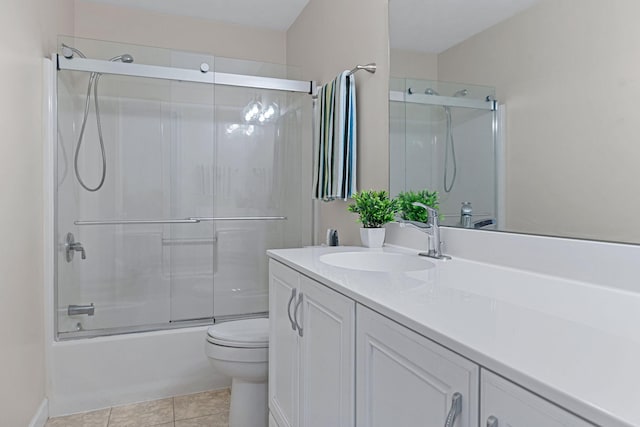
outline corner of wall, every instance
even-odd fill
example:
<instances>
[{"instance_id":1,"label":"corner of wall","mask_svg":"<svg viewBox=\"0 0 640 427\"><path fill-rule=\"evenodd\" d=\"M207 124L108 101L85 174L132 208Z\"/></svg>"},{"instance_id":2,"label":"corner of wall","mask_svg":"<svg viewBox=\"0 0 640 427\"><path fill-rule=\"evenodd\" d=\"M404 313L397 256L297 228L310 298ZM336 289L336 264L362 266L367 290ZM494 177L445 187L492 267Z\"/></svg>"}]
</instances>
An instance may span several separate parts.
<instances>
[{"instance_id":1,"label":"corner of wall","mask_svg":"<svg viewBox=\"0 0 640 427\"><path fill-rule=\"evenodd\" d=\"M49 414L48 407L48 399L44 398L42 402L36 411L28 426L29 427L44 427L48 419Z\"/></svg>"},{"instance_id":2,"label":"corner of wall","mask_svg":"<svg viewBox=\"0 0 640 427\"><path fill-rule=\"evenodd\" d=\"M346 3L340 0L311 0L287 32L286 45L287 64L300 67L304 77L322 83L334 78L340 71L352 68L358 64L377 63L377 71L374 75L363 72L357 73L356 82L358 105L358 170L357 189L389 189L389 150L388 137L389 133L388 106L389 73L388 0L353 0ZM324 232L328 227L338 229L342 244L359 244L358 226L352 214L347 212L345 202L320 203L316 238L322 242Z\"/></svg>"}]
</instances>

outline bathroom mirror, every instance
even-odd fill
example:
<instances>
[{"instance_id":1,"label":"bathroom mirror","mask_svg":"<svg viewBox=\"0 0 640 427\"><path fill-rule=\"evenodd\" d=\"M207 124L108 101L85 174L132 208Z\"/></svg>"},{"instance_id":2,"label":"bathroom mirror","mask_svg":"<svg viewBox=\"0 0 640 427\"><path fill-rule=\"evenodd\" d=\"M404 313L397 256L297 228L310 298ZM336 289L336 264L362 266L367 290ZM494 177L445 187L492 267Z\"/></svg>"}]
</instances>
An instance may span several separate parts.
<instances>
[{"instance_id":1,"label":"bathroom mirror","mask_svg":"<svg viewBox=\"0 0 640 427\"><path fill-rule=\"evenodd\" d=\"M452 2L432 0L390 0L391 81L390 86L390 186L392 192L427 188L438 191L447 208L444 224L461 226L461 202L471 201L472 217L467 226L477 223L485 229L640 244L640 139L639 135L640 115L640 31L635 18L640 15L640 3L635 0L463 0ZM497 100L495 118L468 108L471 102L481 101ZM484 121L482 130L469 130L469 122ZM458 182L447 192L453 172L457 172ZM426 102L406 102L409 95ZM485 183L481 191L469 184Z\"/></svg>"}]
</instances>

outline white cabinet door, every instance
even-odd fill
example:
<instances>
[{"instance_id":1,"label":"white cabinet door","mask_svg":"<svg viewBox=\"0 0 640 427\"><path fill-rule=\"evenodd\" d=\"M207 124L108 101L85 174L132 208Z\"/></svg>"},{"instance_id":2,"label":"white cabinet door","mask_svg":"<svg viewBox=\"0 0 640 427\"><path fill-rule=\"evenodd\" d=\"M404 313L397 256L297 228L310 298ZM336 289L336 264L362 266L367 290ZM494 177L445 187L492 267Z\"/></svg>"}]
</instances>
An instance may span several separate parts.
<instances>
[{"instance_id":1,"label":"white cabinet door","mask_svg":"<svg viewBox=\"0 0 640 427\"><path fill-rule=\"evenodd\" d=\"M452 425L458 427L478 426L478 412L479 366L414 332L362 306L357 304L356 365L357 426L364 427L410 426L415 427L444 427L448 415L458 412ZM453 400L459 393L461 403L459 411L452 410Z\"/></svg>"},{"instance_id":2,"label":"white cabinet door","mask_svg":"<svg viewBox=\"0 0 640 427\"><path fill-rule=\"evenodd\" d=\"M481 400L480 427L569 427L593 427L593 425L549 402L510 382L482 368L481 381Z\"/></svg>"},{"instance_id":3,"label":"white cabinet door","mask_svg":"<svg viewBox=\"0 0 640 427\"><path fill-rule=\"evenodd\" d=\"M270 313L269 374L269 408L273 423L280 427L350 427L354 426L355 400L354 394L355 384L355 302L348 298L271 259L270 269L269 309Z\"/></svg>"},{"instance_id":4,"label":"white cabinet door","mask_svg":"<svg viewBox=\"0 0 640 427\"><path fill-rule=\"evenodd\" d=\"M300 395L301 427L353 427L355 422L355 398L354 394L355 380L355 302L348 298L302 275L300 290L303 302L297 318L302 330L299 334L300 350Z\"/></svg>"},{"instance_id":5,"label":"white cabinet door","mask_svg":"<svg viewBox=\"0 0 640 427\"><path fill-rule=\"evenodd\" d=\"M299 352L297 331L292 327L291 316L296 301L300 275L293 270L277 262L270 260L269 307L270 317L269 330L269 378L268 385L269 407L270 412L279 427L298 427L298 414L299 379L298 370Z\"/></svg>"}]
</instances>

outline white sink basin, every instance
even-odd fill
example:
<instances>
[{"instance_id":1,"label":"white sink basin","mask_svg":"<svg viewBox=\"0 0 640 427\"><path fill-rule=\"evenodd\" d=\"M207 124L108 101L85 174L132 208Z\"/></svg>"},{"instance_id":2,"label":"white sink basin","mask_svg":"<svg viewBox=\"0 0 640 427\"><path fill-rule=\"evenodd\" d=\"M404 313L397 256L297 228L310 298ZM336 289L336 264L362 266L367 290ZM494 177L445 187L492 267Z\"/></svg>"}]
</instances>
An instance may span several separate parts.
<instances>
[{"instance_id":1,"label":"white sink basin","mask_svg":"<svg viewBox=\"0 0 640 427\"><path fill-rule=\"evenodd\" d=\"M321 255L319 260L324 263L336 267L355 270L378 272L400 272L421 271L430 269L434 267L433 263L416 255L408 255L395 253L381 252L366 252L343 252Z\"/></svg>"}]
</instances>

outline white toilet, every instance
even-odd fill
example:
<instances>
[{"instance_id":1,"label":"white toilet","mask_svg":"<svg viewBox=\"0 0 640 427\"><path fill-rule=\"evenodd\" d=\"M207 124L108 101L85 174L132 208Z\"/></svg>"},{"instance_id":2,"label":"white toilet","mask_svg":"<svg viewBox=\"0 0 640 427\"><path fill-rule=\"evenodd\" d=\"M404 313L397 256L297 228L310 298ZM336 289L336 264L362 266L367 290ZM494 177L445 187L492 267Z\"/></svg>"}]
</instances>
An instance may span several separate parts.
<instances>
[{"instance_id":1,"label":"white toilet","mask_svg":"<svg viewBox=\"0 0 640 427\"><path fill-rule=\"evenodd\" d=\"M206 353L211 363L216 369L232 378L231 401L229 417L229 427L264 427L268 426L267 391L268 367L268 318L261 318L232 321L216 324L208 328L206 347Z\"/></svg>"}]
</instances>

